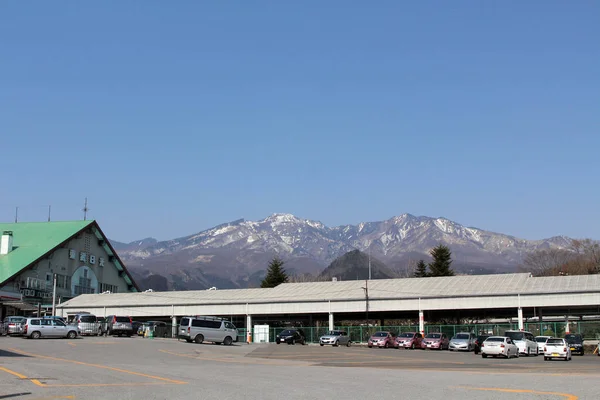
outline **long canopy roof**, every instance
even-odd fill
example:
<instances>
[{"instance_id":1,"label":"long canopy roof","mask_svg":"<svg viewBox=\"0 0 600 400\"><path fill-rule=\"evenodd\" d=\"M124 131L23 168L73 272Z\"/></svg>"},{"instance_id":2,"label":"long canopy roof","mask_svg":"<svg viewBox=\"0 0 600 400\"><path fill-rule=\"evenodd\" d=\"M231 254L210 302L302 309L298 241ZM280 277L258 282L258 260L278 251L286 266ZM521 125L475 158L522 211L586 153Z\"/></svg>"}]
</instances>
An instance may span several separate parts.
<instances>
[{"instance_id":1,"label":"long canopy roof","mask_svg":"<svg viewBox=\"0 0 600 400\"><path fill-rule=\"evenodd\" d=\"M276 303L319 301L348 301L365 299L365 287L368 287L369 299L413 299L491 296L512 296L516 295L600 292L600 275L533 277L528 272L514 274L474 275L443 277L393 279L362 281L336 281L301 283L285 283L274 288L258 289L238 289L156 292L97 294L81 295L62 304L58 307L71 308L128 306L189 305L211 304Z\"/></svg>"}]
</instances>

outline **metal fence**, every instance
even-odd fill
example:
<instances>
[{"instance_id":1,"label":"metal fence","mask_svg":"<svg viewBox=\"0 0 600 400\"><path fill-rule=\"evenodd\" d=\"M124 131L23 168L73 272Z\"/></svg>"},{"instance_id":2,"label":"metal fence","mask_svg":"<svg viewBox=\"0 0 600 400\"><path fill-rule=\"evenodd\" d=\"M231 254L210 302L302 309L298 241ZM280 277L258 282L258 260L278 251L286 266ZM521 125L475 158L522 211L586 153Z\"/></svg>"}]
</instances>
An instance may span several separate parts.
<instances>
[{"instance_id":1,"label":"metal fence","mask_svg":"<svg viewBox=\"0 0 600 400\"><path fill-rule=\"evenodd\" d=\"M508 330L518 330L518 324L467 324L463 325L425 325L425 334L440 332L452 337L460 332L471 332L476 334L503 335ZM418 332L418 325L408 325L406 326L336 326L335 329L343 330L349 333L351 341L364 344L375 331L390 331L396 334L407 332ZM524 323L524 330L530 332L535 336L543 335L561 337L566 333L566 322L539 322L537 323ZM581 333L585 340L600 340L600 321L582 321L580 322L570 322L569 327L570 333ZM298 327L303 330L309 343L317 343L320 337L328 332L328 327ZM277 327L270 327L269 332L269 342L274 342L277 335L287 328ZM239 328L238 341L243 342L247 341L245 328Z\"/></svg>"}]
</instances>

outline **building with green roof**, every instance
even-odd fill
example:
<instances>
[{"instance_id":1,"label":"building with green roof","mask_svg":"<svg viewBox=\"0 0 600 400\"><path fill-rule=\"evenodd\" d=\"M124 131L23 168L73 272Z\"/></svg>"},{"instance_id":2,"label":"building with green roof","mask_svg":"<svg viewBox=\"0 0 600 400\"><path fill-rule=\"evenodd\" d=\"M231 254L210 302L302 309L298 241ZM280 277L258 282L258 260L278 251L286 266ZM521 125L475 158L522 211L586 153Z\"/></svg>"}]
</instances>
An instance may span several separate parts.
<instances>
[{"instance_id":1,"label":"building with green roof","mask_svg":"<svg viewBox=\"0 0 600 400\"><path fill-rule=\"evenodd\" d=\"M95 220L87 221L0 223L0 291L1 317L22 314L37 308L42 304L52 304L54 291L54 278L56 278L56 303L68 300L80 294L138 292L138 287Z\"/></svg>"}]
</instances>

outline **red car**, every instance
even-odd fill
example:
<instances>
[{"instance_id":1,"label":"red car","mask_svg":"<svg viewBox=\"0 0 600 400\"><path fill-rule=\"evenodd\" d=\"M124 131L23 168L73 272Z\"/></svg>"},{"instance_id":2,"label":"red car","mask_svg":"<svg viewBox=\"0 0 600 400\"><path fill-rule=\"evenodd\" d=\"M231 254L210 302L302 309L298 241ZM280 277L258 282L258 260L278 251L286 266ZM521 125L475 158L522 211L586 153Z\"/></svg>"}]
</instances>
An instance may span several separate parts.
<instances>
[{"instance_id":1,"label":"red car","mask_svg":"<svg viewBox=\"0 0 600 400\"><path fill-rule=\"evenodd\" d=\"M393 333L386 331L378 331L373 334L368 340L368 347L371 348L374 346L381 348L395 347L394 337Z\"/></svg>"},{"instance_id":2,"label":"red car","mask_svg":"<svg viewBox=\"0 0 600 400\"><path fill-rule=\"evenodd\" d=\"M421 343L421 349L432 349L441 350L448 349L449 345L449 340L446 334L440 333L428 333L423 339Z\"/></svg>"},{"instance_id":3,"label":"red car","mask_svg":"<svg viewBox=\"0 0 600 400\"><path fill-rule=\"evenodd\" d=\"M396 339L396 348L411 348L409 349L421 348L422 338L421 334L417 332L406 332L398 335Z\"/></svg>"}]
</instances>

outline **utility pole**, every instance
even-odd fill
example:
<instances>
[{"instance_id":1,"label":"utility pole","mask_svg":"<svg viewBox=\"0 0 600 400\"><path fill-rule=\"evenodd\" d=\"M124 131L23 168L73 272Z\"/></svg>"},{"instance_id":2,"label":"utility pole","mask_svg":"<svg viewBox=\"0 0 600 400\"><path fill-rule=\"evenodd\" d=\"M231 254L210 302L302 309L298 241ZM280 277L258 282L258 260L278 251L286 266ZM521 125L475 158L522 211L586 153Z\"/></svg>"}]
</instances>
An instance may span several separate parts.
<instances>
[{"instance_id":1,"label":"utility pole","mask_svg":"<svg viewBox=\"0 0 600 400\"><path fill-rule=\"evenodd\" d=\"M18 221L18 211L19 207L17 206L15 210L15 223L19 222Z\"/></svg>"},{"instance_id":2,"label":"utility pole","mask_svg":"<svg viewBox=\"0 0 600 400\"><path fill-rule=\"evenodd\" d=\"M48 208L48 222L52 221L51 220L51 205L49 205Z\"/></svg>"},{"instance_id":3,"label":"utility pole","mask_svg":"<svg viewBox=\"0 0 600 400\"><path fill-rule=\"evenodd\" d=\"M365 287L361 288L363 289L365 293L366 303L366 312L367 328L369 325L369 303L368 284L368 280L366 280L365 283Z\"/></svg>"},{"instance_id":4,"label":"utility pole","mask_svg":"<svg viewBox=\"0 0 600 400\"><path fill-rule=\"evenodd\" d=\"M368 260L368 279L371 280L371 252L370 247L369 245Z\"/></svg>"},{"instance_id":5,"label":"utility pole","mask_svg":"<svg viewBox=\"0 0 600 400\"><path fill-rule=\"evenodd\" d=\"M55 272L53 275L53 288L52 307L52 316L55 316L56 300L56 293L57 279L57 275Z\"/></svg>"}]
</instances>

